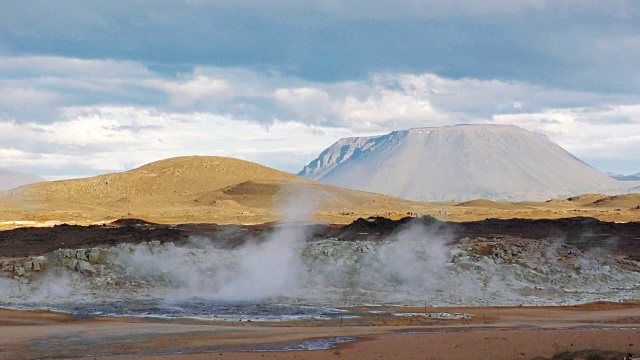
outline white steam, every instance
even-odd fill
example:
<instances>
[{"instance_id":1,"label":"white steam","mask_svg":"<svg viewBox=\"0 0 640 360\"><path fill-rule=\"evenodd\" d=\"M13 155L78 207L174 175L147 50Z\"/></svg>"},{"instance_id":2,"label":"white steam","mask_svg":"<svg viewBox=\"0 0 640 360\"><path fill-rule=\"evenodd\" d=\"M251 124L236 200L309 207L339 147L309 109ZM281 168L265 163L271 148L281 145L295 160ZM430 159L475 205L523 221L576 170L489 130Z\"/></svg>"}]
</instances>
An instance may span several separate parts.
<instances>
[{"instance_id":1,"label":"white steam","mask_svg":"<svg viewBox=\"0 0 640 360\"><path fill-rule=\"evenodd\" d=\"M295 296L304 282L300 250L304 242L299 226L283 226L276 229L270 239L263 243L248 245L238 250L233 251L232 256L237 266L231 271L225 271L224 281L218 281L219 286L213 294L215 298L227 300L238 300L247 301L260 300L272 297L284 297Z\"/></svg>"},{"instance_id":2,"label":"white steam","mask_svg":"<svg viewBox=\"0 0 640 360\"><path fill-rule=\"evenodd\" d=\"M306 272L302 262L301 253L306 241L305 228L299 222L304 221L313 211L322 194L304 194L294 189L284 189L293 200L282 209L286 220L275 227L273 232L263 241L253 239L241 248L233 250L223 250L215 248L213 243L202 238L196 238L191 241L197 248L178 248L171 245L156 246L155 248L142 247L134 247L128 252L118 253L114 261L121 264L123 269L133 276L137 276L156 284L160 283L165 286L150 289L151 295L172 300L181 300L195 297L220 301L261 301L267 299L282 297L294 297L303 293Z\"/></svg>"},{"instance_id":3,"label":"white steam","mask_svg":"<svg viewBox=\"0 0 640 360\"><path fill-rule=\"evenodd\" d=\"M451 257L449 249L445 245L444 240L436 237L431 237L422 225L413 225L396 235L392 241L385 242L376 253L374 259L367 259L378 263L384 271L382 273L389 276L388 281L410 287L419 291L428 291L441 288L445 267Z\"/></svg>"},{"instance_id":4,"label":"white steam","mask_svg":"<svg viewBox=\"0 0 640 360\"><path fill-rule=\"evenodd\" d=\"M295 203L283 208L289 219L274 227L264 240L249 239L245 245L232 250L221 249L210 239L195 236L187 246L176 246L172 243L151 242L135 245L125 243L103 251L90 277L64 267L69 258L62 249L48 255L49 262L45 270L34 275L30 284L0 277L0 302L6 305L31 303L48 304L153 299L164 302L205 301L228 303L256 303L261 302L300 303L318 305L372 304L469 305L564 304L607 299L612 300L640 297L640 274L618 266L609 254L594 251L585 253L558 240L553 242L516 239L492 240L488 239L466 240L454 245L447 245L446 238L434 235L425 227L416 223L399 230L383 241L343 241L336 239L309 241L303 221L320 199L316 196L307 197L297 194Z\"/></svg>"}]
</instances>

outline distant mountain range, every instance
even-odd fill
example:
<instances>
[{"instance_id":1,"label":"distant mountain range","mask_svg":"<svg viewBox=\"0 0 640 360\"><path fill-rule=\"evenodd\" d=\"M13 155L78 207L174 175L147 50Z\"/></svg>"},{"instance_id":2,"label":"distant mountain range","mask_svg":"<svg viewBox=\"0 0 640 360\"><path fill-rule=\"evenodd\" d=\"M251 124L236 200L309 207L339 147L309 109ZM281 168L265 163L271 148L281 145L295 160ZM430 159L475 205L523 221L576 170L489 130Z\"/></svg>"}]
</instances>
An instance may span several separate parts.
<instances>
[{"instance_id":1,"label":"distant mountain range","mask_svg":"<svg viewBox=\"0 0 640 360\"><path fill-rule=\"evenodd\" d=\"M462 201L474 199L484 199L518 201L535 201L570 196L585 193L626 193L628 187L586 164L544 136L513 126L491 125L459 125L439 128L419 128L392 132L382 136L344 138L333 144L307 165L298 175L326 183L349 188L384 194L417 201Z\"/></svg>"},{"instance_id":2,"label":"distant mountain range","mask_svg":"<svg viewBox=\"0 0 640 360\"><path fill-rule=\"evenodd\" d=\"M46 180L36 174L26 173L0 169L0 190L7 190L29 184L46 181Z\"/></svg>"},{"instance_id":3,"label":"distant mountain range","mask_svg":"<svg viewBox=\"0 0 640 360\"><path fill-rule=\"evenodd\" d=\"M640 173L633 174L631 175L627 175L612 173L607 173L607 175L619 181L640 181Z\"/></svg>"}]
</instances>

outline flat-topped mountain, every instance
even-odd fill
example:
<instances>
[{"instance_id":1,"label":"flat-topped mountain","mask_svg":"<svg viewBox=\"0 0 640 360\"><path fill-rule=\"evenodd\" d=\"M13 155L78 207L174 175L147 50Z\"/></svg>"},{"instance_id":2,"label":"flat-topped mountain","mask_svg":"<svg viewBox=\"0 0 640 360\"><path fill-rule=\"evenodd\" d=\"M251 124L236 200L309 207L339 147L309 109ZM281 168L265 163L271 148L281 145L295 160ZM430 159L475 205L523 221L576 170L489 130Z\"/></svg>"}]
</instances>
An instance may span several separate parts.
<instances>
[{"instance_id":1,"label":"flat-topped mountain","mask_svg":"<svg viewBox=\"0 0 640 360\"><path fill-rule=\"evenodd\" d=\"M15 213L23 218L36 217L42 220L79 220L90 219L95 221L134 217L161 222L260 223L282 219L333 220L353 214L383 215L426 208L426 205L382 195L351 190L324 184L250 162L231 158L207 156L192 156L175 158L154 162L126 172L114 173L87 178L39 183L0 193L0 220L16 220Z\"/></svg>"},{"instance_id":2,"label":"flat-topped mountain","mask_svg":"<svg viewBox=\"0 0 640 360\"><path fill-rule=\"evenodd\" d=\"M624 185L586 164L544 136L513 126L491 125L460 125L440 128L419 128L392 132L386 135L367 137L343 138L322 152L319 157L308 164L298 175L326 183L349 188L385 194L402 198L421 201L463 201L475 199L510 200L543 200L592 192L605 193L623 193L628 190Z\"/></svg>"},{"instance_id":3,"label":"flat-topped mountain","mask_svg":"<svg viewBox=\"0 0 640 360\"><path fill-rule=\"evenodd\" d=\"M0 169L0 190L7 190L19 187L25 185L40 182L47 181L36 174L20 172L13 171L2 169Z\"/></svg>"}]
</instances>

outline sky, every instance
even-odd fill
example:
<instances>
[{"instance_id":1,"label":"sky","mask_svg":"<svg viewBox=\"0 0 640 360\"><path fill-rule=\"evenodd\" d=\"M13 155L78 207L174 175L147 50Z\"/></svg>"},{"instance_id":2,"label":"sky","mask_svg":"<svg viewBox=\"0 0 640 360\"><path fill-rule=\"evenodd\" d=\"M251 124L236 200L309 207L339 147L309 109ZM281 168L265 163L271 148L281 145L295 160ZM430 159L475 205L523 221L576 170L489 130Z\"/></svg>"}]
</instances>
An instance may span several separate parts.
<instances>
[{"instance_id":1,"label":"sky","mask_svg":"<svg viewBox=\"0 0 640 360\"><path fill-rule=\"evenodd\" d=\"M355 0L349 1L329 0L310 2L295 0L121 0L101 1L69 0L47 1L0 0L0 168L32 172L51 180L81 177L128 170L153 161L181 155L214 155L241 158L295 174L340 137L380 135L400 129L468 124L512 124L543 134L600 171L627 174L640 173L640 7L636 0L581 1L577 0Z\"/></svg>"}]
</instances>

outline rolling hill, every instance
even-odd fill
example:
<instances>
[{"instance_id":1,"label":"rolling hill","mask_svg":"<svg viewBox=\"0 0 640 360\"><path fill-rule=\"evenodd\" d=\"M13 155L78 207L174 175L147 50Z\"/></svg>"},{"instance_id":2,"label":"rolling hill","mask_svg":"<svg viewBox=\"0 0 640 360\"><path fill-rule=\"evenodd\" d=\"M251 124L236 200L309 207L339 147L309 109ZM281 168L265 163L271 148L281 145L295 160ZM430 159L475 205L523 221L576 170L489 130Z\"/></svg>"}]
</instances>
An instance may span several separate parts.
<instances>
[{"instance_id":1,"label":"rolling hill","mask_svg":"<svg viewBox=\"0 0 640 360\"><path fill-rule=\"evenodd\" d=\"M255 224L281 220L300 221L315 221L329 223L348 223L360 217L381 216L397 219L409 215L431 215L443 220L456 221L482 220L488 218L554 218L578 216L590 216L609 221L638 221L640 214L640 199L632 195L613 197L597 194L580 196L564 200L521 203L500 203L484 200L477 200L458 204L418 203L388 196L342 188L317 182L246 161L223 157L193 156L167 159L151 163L126 172L108 174L89 178L36 183L0 193L0 230L24 226L51 226L62 222L74 224L88 224L126 218L136 218L159 223L190 223Z\"/></svg>"},{"instance_id":2,"label":"rolling hill","mask_svg":"<svg viewBox=\"0 0 640 360\"><path fill-rule=\"evenodd\" d=\"M285 219L338 221L342 218L353 218L356 213L360 215L391 215L416 209L424 209L428 206L382 195L356 191L319 183L257 164L232 158L201 156L171 158L151 163L126 172L109 174L88 178L39 183L0 193L0 218L28 220L33 217L42 220L89 220L96 221L130 217L137 217L152 221L172 222L260 223Z\"/></svg>"}]
</instances>

